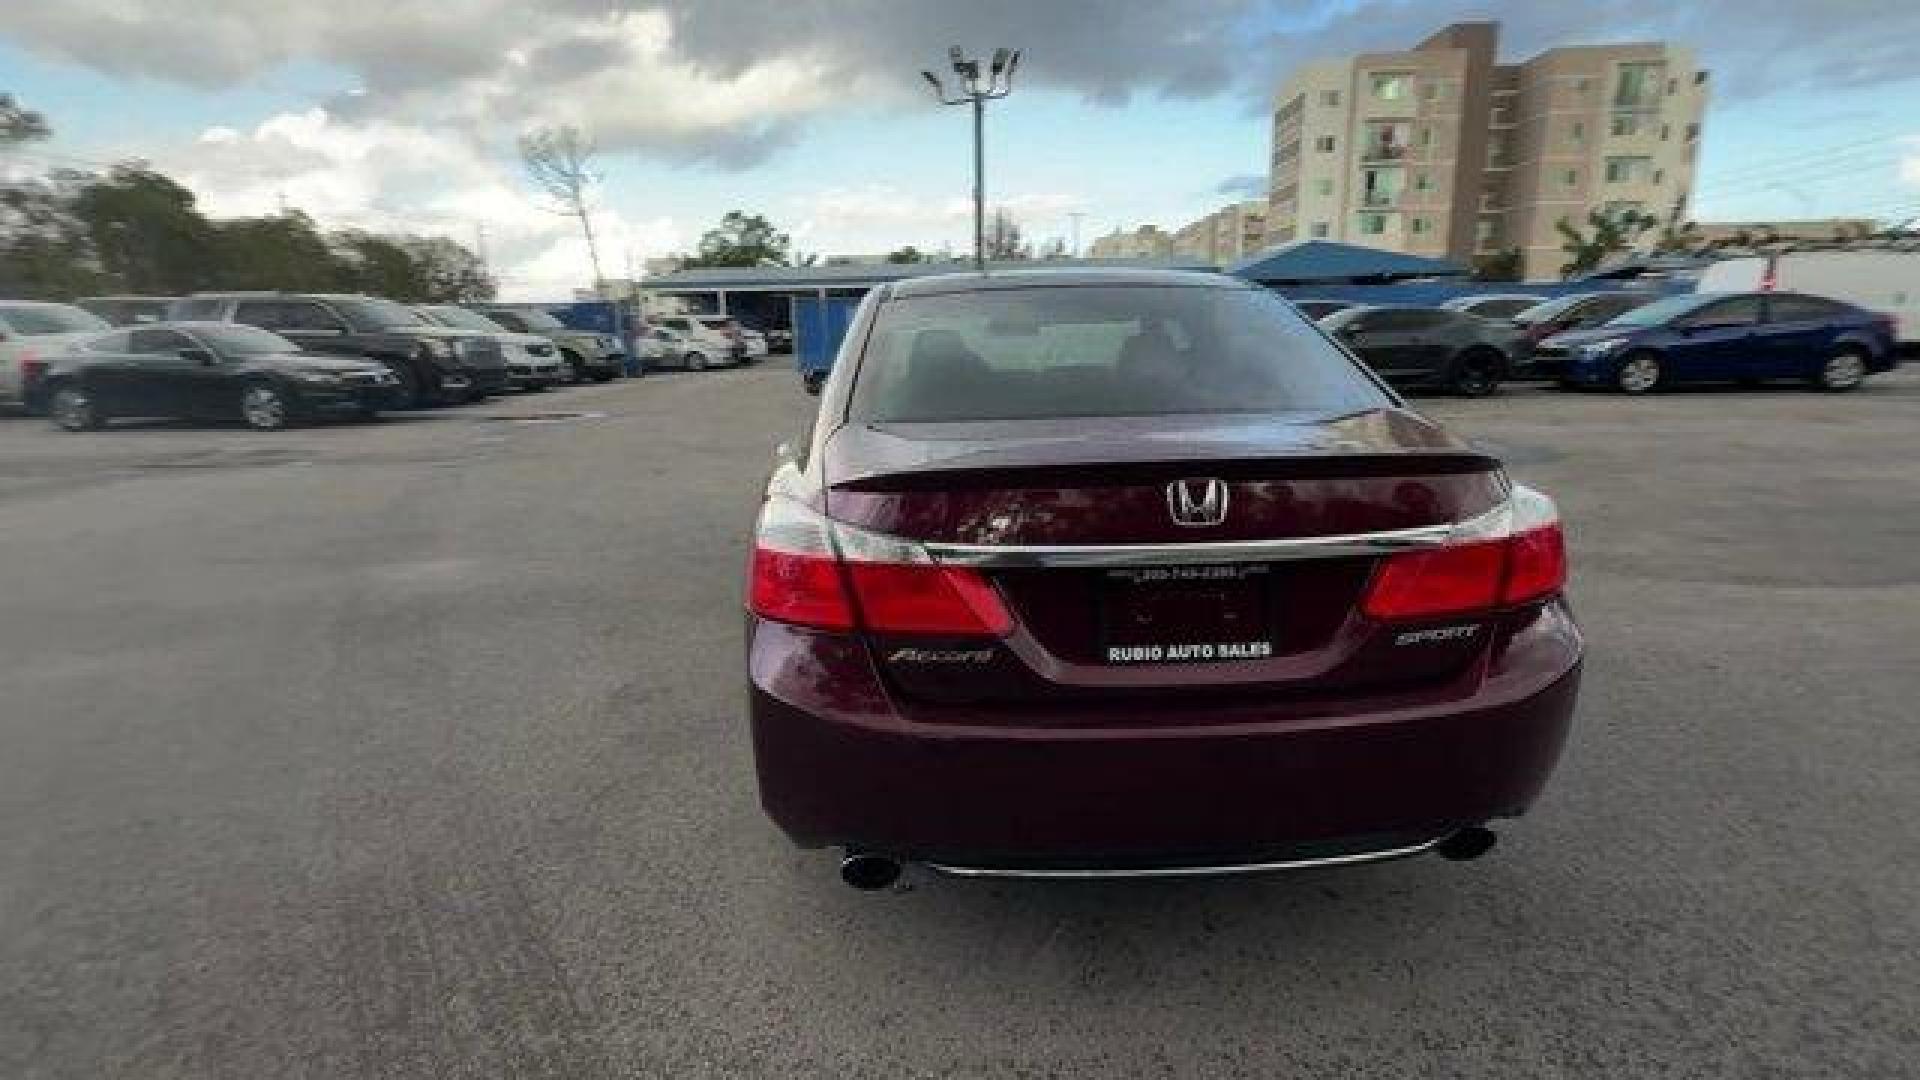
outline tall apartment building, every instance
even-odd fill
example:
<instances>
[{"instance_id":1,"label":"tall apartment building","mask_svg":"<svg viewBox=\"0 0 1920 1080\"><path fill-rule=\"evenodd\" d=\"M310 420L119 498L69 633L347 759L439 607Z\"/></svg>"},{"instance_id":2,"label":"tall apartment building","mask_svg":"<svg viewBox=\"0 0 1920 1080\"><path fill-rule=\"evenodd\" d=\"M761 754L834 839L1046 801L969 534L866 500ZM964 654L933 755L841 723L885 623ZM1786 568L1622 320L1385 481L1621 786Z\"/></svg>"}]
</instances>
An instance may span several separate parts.
<instances>
[{"instance_id":1,"label":"tall apartment building","mask_svg":"<svg viewBox=\"0 0 1920 1080\"><path fill-rule=\"evenodd\" d=\"M1264 200L1252 200L1231 204L1186 225L1173 233L1172 252L1176 256L1221 266L1229 265L1264 248L1268 203Z\"/></svg>"},{"instance_id":2,"label":"tall apartment building","mask_svg":"<svg viewBox=\"0 0 1920 1080\"><path fill-rule=\"evenodd\" d=\"M1658 42L1550 50L1517 64L1499 64L1497 22L1450 24L1409 51L1367 54L1306 65L1289 76L1275 97L1267 243L1326 238L1467 262L1477 254L1518 246L1527 277L1555 277L1566 257L1556 225L1564 217L1583 225L1589 209L1639 210L1667 222L1685 220L1707 93L1707 74L1684 48Z\"/></svg>"}]
</instances>

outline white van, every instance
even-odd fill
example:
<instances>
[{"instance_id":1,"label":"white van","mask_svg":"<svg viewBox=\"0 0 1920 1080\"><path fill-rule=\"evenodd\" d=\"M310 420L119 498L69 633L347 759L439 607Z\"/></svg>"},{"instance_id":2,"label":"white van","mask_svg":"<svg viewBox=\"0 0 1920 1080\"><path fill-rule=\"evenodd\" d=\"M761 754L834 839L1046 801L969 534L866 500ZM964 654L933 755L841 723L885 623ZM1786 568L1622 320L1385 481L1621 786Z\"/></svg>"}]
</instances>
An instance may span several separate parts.
<instances>
[{"instance_id":1,"label":"white van","mask_svg":"<svg viewBox=\"0 0 1920 1080\"><path fill-rule=\"evenodd\" d=\"M1896 341L1910 349L1920 344L1920 251L1855 249L1845 250L1784 252L1777 255L1736 258L1713 263L1704 270L1697 287L1700 292L1742 291L1768 289L1797 292L1838 300L1894 318Z\"/></svg>"}]
</instances>

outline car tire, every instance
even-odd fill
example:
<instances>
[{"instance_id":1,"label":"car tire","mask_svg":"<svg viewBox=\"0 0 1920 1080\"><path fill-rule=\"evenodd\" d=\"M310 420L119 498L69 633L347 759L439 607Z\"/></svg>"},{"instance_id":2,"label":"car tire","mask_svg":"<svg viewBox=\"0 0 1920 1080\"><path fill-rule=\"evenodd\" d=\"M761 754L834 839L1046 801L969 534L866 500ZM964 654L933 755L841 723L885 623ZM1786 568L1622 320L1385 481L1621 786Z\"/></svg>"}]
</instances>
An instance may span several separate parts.
<instances>
[{"instance_id":1,"label":"car tire","mask_svg":"<svg viewBox=\"0 0 1920 1080\"><path fill-rule=\"evenodd\" d=\"M687 371L706 371L708 364L707 359L704 354L696 351L687 353L683 360Z\"/></svg>"},{"instance_id":2,"label":"car tire","mask_svg":"<svg viewBox=\"0 0 1920 1080\"><path fill-rule=\"evenodd\" d=\"M1658 355L1647 351L1636 351L1624 356L1614 374L1614 383L1617 389L1628 395L1639 395L1658 389L1664 374Z\"/></svg>"},{"instance_id":3,"label":"car tire","mask_svg":"<svg viewBox=\"0 0 1920 1080\"><path fill-rule=\"evenodd\" d=\"M586 381L585 359L577 353L563 348L562 353L566 381L571 384L578 384Z\"/></svg>"},{"instance_id":4,"label":"car tire","mask_svg":"<svg viewBox=\"0 0 1920 1080\"><path fill-rule=\"evenodd\" d=\"M1845 392L1858 388L1866 380L1868 358L1862 350L1854 346L1842 346L1829 356L1815 380L1819 389L1829 392Z\"/></svg>"},{"instance_id":5,"label":"car tire","mask_svg":"<svg viewBox=\"0 0 1920 1080\"><path fill-rule=\"evenodd\" d=\"M47 400L47 412L50 419L58 426L67 431L80 432L96 430L103 426L105 418L82 388L65 384L57 388Z\"/></svg>"},{"instance_id":6,"label":"car tire","mask_svg":"<svg viewBox=\"0 0 1920 1080\"><path fill-rule=\"evenodd\" d=\"M803 376L803 387L807 393L817 395L821 391L826 378L825 374L820 372L809 372Z\"/></svg>"},{"instance_id":7,"label":"car tire","mask_svg":"<svg viewBox=\"0 0 1920 1080\"><path fill-rule=\"evenodd\" d=\"M254 430L269 431L285 429L292 422L293 408L284 391L271 383L249 383L241 389L239 408L241 421Z\"/></svg>"},{"instance_id":8,"label":"car tire","mask_svg":"<svg viewBox=\"0 0 1920 1080\"><path fill-rule=\"evenodd\" d=\"M591 374L592 381L596 383L606 383L612 381L616 376L616 372L605 370L598 370Z\"/></svg>"},{"instance_id":9,"label":"car tire","mask_svg":"<svg viewBox=\"0 0 1920 1080\"><path fill-rule=\"evenodd\" d=\"M1474 350L1461 357L1457 363L1451 381L1451 390L1459 396L1476 398L1490 396L1498 391L1501 365L1497 356L1483 350Z\"/></svg>"}]
</instances>

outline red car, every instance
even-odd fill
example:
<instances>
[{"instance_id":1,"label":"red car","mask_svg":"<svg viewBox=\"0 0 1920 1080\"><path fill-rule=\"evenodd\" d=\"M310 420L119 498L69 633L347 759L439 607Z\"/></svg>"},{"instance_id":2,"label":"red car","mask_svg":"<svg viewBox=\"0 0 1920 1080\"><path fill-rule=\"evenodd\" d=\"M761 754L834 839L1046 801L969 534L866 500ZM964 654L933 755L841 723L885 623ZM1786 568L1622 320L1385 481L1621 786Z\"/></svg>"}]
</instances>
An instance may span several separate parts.
<instances>
[{"instance_id":1,"label":"red car","mask_svg":"<svg viewBox=\"0 0 1920 1080\"><path fill-rule=\"evenodd\" d=\"M1560 753L1575 706L1583 643L1562 591L1567 565L1552 501L1510 481L1499 462L1433 425L1275 294L1228 277L1151 271L1093 270L928 277L881 286L858 308L808 436L774 471L757 524L748 582L751 719L762 801L771 818L801 846L844 848L843 877L856 887L884 888L908 861L958 875L1032 877L1196 875L1368 861L1425 852L1472 859L1493 844L1488 821L1522 814L1538 797Z\"/></svg>"}]
</instances>

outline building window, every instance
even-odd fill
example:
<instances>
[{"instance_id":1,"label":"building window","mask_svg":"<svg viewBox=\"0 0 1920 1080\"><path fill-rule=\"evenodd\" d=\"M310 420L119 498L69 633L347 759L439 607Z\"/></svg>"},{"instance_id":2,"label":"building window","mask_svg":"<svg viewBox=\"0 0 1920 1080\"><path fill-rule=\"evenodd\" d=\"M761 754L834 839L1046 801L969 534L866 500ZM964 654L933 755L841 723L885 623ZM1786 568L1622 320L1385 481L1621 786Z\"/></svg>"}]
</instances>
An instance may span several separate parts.
<instances>
[{"instance_id":1,"label":"building window","mask_svg":"<svg viewBox=\"0 0 1920 1080\"><path fill-rule=\"evenodd\" d=\"M1323 177L1316 180L1315 185L1316 194L1323 197L1330 197L1333 193L1333 183L1332 179Z\"/></svg>"},{"instance_id":2,"label":"building window","mask_svg":"<svg viewBox=\"0 0 1920 1080\"><path fill-rule=\"evenodd\" d=\"M1432 143L1432 129L1424 126L1418 129L1417 137L1418 145L1423 148L1430 147Z\"/></svg>"},{"instance_id":3,"label":"building window","mask_svg":"<svg viewBox=\"0 0 1920 1080\"><path fill-rule=\"evenodd\" d=\"M1685 134L1686 141L1690 143L1697 141L1700 133L1700 125L1697 123L1690 123L1686 125Z\"/></svg>"},{"instance_id":4,"label":"building window","mask_svg":"<svg viewBox=\"0 0 1920 1080\"><path fill-rule=\"evenodd\" d=\"M1398 203L1403 189L1404 179L1403 171L1398 168L1363 169L1361 204L1368 207L1391 207Z\"/></svg>"},{"instance_id":5,"label":"building window","mask_svg":"<svg viewBox=\"0 0 1920 1080\"><path fill-rule=\"evenodd\" d=\"M1664 78L1664 67L1659 64L1621 64L1618 71L1613 102L1614 108L1631 109L1657 108L1659 87Z\"/></svg>"},{"instance_id":6,"label":"building window","mask_svg":"<svg viewBox=\"0 0 1920 1080\"><path fill-rule=\"evenodd\" d=\"M1329 225L1325 222L1314 222L1311 227L1311 235L1315 238L1326 238L1329 234Z\"/></svg>"},{"instance_id":7,"label":"building window","mask_svg":"<svg viewBox=\"0 0 1920 1080\"><path fill-rule=\"evenodd\" d=\"M1632 137L1640 131L1639 114L1628 112L1612 114L1610 132L1614 137Z\"/></svg>"},{"instance_id":8,"label":"building window","mask_svg":"<svg viewBox=\"0 0 1920 1080\"><path fill-rule=\"evenodd\" d=\"M1398 160L1406 156L1411 128L1409 124L1402 122L1385 121L1368 123L1362 157L1366 160Z\"/></svg>"},{"instance_id":9,"label":"building window","mask_svg":"<svg viewBox=\"0 0 1920 1080\"><path fill-rule=\"evenodd\" d=\"M1652 174L1652 184L1657 185L1663 184L1664 179L1664 170L1655 169Z\"/></svg>"},{"instance_id":10,"label":"building window","mask_svg":"<svg viewBox=\"0 0 1920 1080\"><path fill-rule=\"evenodd\" d=\"M1562 175L1562 182L1565 186L1570 187L1577 186L1579 179L1579 174L1577 169L1565 169Z\"/></svg>"},{"instance_id":11,"label":"building window","mask_svg":"<svg viewBox=\"0 0 1920 1080\"><path fill-rule=\"evenodd\" d=\"M1431 186L1431 178L1429 174L1425 172L1420 172L1415 174L1414 183L1415 190L1424 192L1430 190Z\"/></svg>"},{"instance_id":12,"label":"building window","mask_svg":"<svg viewBox=\"0 0 1920 1080\"><path fill-rule=\"evenodd\" d=\"M1325 153L1330 153L1334 151L1335 147L1335 138L1332 136L1318 136L1315 141L1315 148L1316 152Z\"/></svg>"},{"instance_id":13,"label":"building window","mask_svg":"<svg viewBox=\"0 0 1920 1080\"><path fill-rule=\"evenodd\" d=\"M1438 97L1438 84L1431 81L1421 83L1421 96L1423 100L1432 101Z\"/></svg>"},{"instance_id":14,"label":"building window","mask_svg":"<svg viewBox=\"0 0 1920 1080\"><path fill-rule=\"evenodd\" d=\"M1667 82L1667 94L1672 95L1677 93L1677 79L1669 78Z\"/></svg>"},{"instance_id":15,"label":"building window","mask_svg":"<svg viewBox=\"0 0 1920 1080\"><path fill-rule=\"evenodd\" d=\"M1592 81L1588 78L1581 78L1576 81L1575 87L1577 93L1584 95L1590 91Z\"/></svg>"},{"instance_id":16,"label":"building window","mask_svg":"<svg viewBox=\"0 0 1920 1080\"><path fill-rule=\"evenodd\" d=\"M1638 183L1646 179L1651 166L1651 159L1644 157L1608 157L1605 163L1605 178L1607 183Z\"/></svg>"},{"instance_id":17,"label":"building window","mask_svg":"<svg viewBox=\"0 0 1920 1080\"><path fill-rule=\"evenodd\" d=\"M1570 141L1577 144L1583 141L1585 131L1583 122L1575 121L1570 125L1569 134Z\"/></svg>"},{"instance_id":18,"label":"building window","mask_svg":"<svg viewBox=\"0 0 1920 1080\"><path fill-rule=\"evenodd\" d=\"M1337 90L1327 90L1322 92L1321 99L1323 106L1328 107L1338 107L1341 103L1341 93Z\"/></svg>"},{"instance_id":19,"label":"building window","mask_svg":"<svg viewBox=\"0 0 1920 1080\"><path fill-rule=\"evenodd\" d=\"M1375 99L1383 101L1401 101L1406 99L1410 77L1403 73L1375 73L1370 78L1372 94Z\"/></svg>"},{"instance_id":20,"label":"building window","mask_svg":"<svg viewBox=\"0 0 1920 1080\"><path fill-rule=\"evenodd\" d=\"M1415 216L1411 219L1410 226L1411 232L1415 234L1425 234L1429 232L1431 228L1431 224L1428 218Z\"/></svg>"},{"instance_id":21,"label":"building window","mask_svg":"<svg viewBox=\"0 0 1920 1080\"><path fill-rule=\"evenodd\" d=\"M1387 217L1383 214L1374 213L1360 214L1359 223L1359 230L1362 235L1376 236L1385 234Z\"/></svg>"},{"instance_id":22,"label":"building window","mask_svg":"<svg viewBox=\"0 0 1920 1080\"><path fill-rule=\"evenodd\" d=\"M1671 128L1670 124L1662 123L1660 130L1660 140L1664 142L1670 140Z\"/></svg>"}]
</instances>

